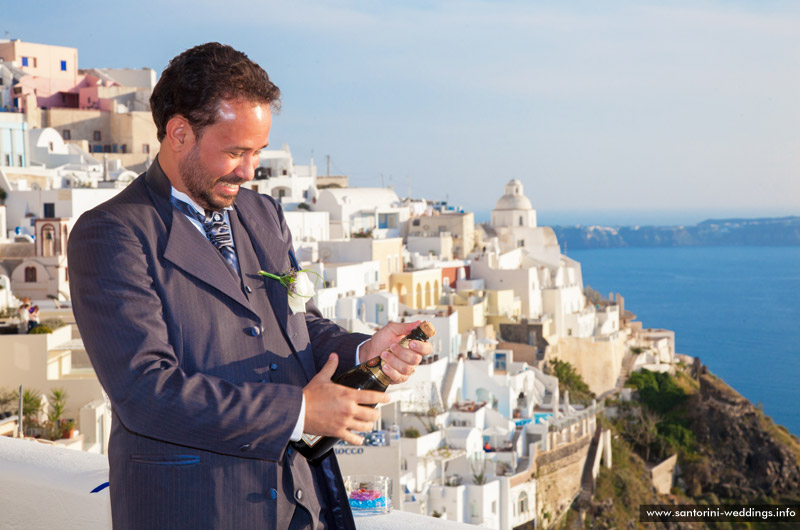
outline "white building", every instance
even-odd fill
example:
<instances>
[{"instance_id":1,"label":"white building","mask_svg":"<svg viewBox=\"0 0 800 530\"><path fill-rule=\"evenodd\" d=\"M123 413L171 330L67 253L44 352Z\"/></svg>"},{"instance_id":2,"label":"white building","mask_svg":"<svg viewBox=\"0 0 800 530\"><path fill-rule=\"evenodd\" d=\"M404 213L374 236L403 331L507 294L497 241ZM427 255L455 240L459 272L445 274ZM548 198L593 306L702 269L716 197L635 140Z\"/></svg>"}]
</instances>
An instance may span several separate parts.
<instances>
[{"instance_id":1,"label":"white building","mask_svg":"<svg viewBox=\"0 0 800 530\"><path fill-rule=\"evenodd\" d=\"M283 145L280 150L264 150L261 154L259 165L256 169L254 180L244 186L279 200L289 210L300 204L307 204L311 202L316 193L316 185L317 169L312 158L309 165L296 165L288 145Z\"/></svg>"},{"instance_id":2,"label":"white building","mask_svg":"<svg viewBox=\"0 0 800 530\"><path fill-rule=\"evenodd\" d=\"M491 226L496 232L501 252L507 252L516 248L524 248L543 262L556 263L561 251L556 237L551 227L537 227L536 212L532 207L530 200L523 194L523 186L519 180L513 179L506 185L505 193L497 202L495 208L491 214Z\"/></svg>"},{"instance_id":3,"label":"white building","mask_svg":"<svg viewBox=\"0 0 800 530\"><path fill-rule=\"evenodd\" d=\"M370 235L374 238L390 238L401 237L407 233L407 224L410 214L410 206L403 205L394 191L388 188L331 188L319 190L313 207L313 211L326 211L330 213L331 233L332 238L349 238L355 235Z\"/></svg>"},{"instance_id":4,"label":"white building","mask_svg":"<svg viewBox=\"0 0 800 530\"><path fill-rule=\"evenodd\" d=\"M284 211L284 216L288 227L292 235L292 241L298 260L311 262L319 260L318 242L330 240L328 212L313 212L299 209L292 211Z\"/></svg>"},{"instance_id":5,"label":"white building","mask_svg":"<svg viewBox=\"0 0 800 530\"><path fill-rule=\"evenodd\" d=\"M352 239L336 239L318 242L318 259L324 263L348 263L364 261L375 261L379 263L379 282L383 289L387 287L392 274L403 270L402 256L403 248L402 238L387 238L383 239L365 238L356 238Z\"/></svg>"},{"instance_id":6,"label":"white building","mask_svg":"<svg viewBox=\"0 0 800 530\"><path fill-rule=\"evenodd\" d=\"M21 113L7 112L0 112L0 167L24 167L28 165L28 125L25 119L25 115Z\"/></svg>"}]
</instances>

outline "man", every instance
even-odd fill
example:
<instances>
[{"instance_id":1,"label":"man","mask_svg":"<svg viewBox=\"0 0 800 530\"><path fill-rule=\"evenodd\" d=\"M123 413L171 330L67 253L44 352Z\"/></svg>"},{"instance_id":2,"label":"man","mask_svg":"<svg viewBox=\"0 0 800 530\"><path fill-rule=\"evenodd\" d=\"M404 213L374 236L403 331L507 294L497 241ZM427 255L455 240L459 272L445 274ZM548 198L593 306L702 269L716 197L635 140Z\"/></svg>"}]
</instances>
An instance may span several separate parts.
<instances>
[{"instance_id":1,"label":"man","mask_svg":"<svg viewBox=\"0 0 800 530\"><path fill-rule=\"evenodd\" d=\"M267 146L273 108L280 94L263 69L231 47L211 43L192 48L172 60L152 93L151 105L161 147L153 166L117 196L80 217L69 240L70 283L76 320L95 370L112 403L113 419L109 453L112 516L115 529L355 528L334 454L317 463L307 461L288 445L305 433L339 437L356 444L362 440L350 431L368 431L379 413L361 404L388 402L385 394L351 389L331 383L332 376L379 355L389 364L385 370L395 383L405 381L431 347L428 343L396 344L415 324L392 323L371 336L351 334L322 317L310 301L302 313L289 310L287 290L278 281L258 275L259 269L277 275L296 267L289 230L277 201L239 187L253 178L260 151Z\"/></svg>"}]
</instances>

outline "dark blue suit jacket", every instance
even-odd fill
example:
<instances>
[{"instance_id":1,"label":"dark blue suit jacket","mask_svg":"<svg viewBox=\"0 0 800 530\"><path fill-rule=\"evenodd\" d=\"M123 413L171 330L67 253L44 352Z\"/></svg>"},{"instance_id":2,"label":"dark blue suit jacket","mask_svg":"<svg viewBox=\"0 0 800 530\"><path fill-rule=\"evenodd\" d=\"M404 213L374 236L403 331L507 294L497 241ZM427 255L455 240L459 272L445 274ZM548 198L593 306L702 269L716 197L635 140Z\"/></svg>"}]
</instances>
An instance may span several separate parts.
<instances>
[{"instance_id":1,"label":"dark blue suit jacket","mask_svg":"<svg viewBox=\"0 0 800 530\"><path fill-rule=\"evenodd\" d=\"M260 269L279 274L290 268L291 237L279 205L273 199L242 188L229 217L243 278L237 278L211 243L169 203L171 186L156 160L148 171L112 199L81 216L72 230L68 249L70 285L76 321L97 375L112 402L113 420L109 452L112 515L115 528L147 529L214 528L287 528L297 506L308 511L315 527L320 516L343 528L354 528L335 456L331 455L320 465L314 466L286 447L300 411L303 386L314 376L334 350L340 355L340 371L354 365L356 346L368 337L349 333L326 319L309 302L306 314L290 314L286 290L276 281L255 274Z\"/></svg>"}]
</instances>

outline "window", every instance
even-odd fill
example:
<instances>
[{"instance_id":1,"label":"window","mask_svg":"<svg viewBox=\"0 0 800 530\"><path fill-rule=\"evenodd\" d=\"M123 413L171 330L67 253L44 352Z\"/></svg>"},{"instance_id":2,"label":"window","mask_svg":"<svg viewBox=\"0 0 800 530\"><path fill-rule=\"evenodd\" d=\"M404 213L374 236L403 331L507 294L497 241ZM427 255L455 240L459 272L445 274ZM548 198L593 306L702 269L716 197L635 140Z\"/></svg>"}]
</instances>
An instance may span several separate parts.
<instances>
[{"instance_id":1,"label":"window","mask_svg":"<svg viewBox=\"0 0 800 530\"><path fill-rule=\"evenodd\" d=\"M518 501L518 510L521 515L529 511L528 504L528 497L527 493L523 491L520 495Z\"/></svg>"},{"instance_id":2,"label":"window","mask_svg":"<svg viewBox=\"0 0 800 530\"><path fill-rule=\"evenodd\" d=\"M19 168L24 166L23 155L18 155L17 158Z\"/></svg>"},{"instance_id":3,"label":"window","mask_svg":"<svg viewBox=\"0 0 800 530\"><path fill-rule=\"evenodd\" d=\"M519 216L519 226L523 226L523 217L521 216Z\"/></svg>"},{"instance_id":4,"label":"window","mask_svg":"<svg viewBox=\"0 0 800 530\"><path fill-rule=\"evenodd\" d=\"M49 152L53 152L54 150L54 144L53 142L49 142L48 147L49 148Z\"/></svg>"},{"instance_id":5,"label":"window","mask_svg":"<svg viewBox=\"0 0 800 530\"><path fill-rule=\"evenodd\" d=\"M96 130L94 131L93 132L93 141L102 141L102 137L101 132L102 131Z\"/></svg>"},{"instance_id":6,"label":"window","mask_svg":"<svg viewBox=\"0 0 800 530\"><path fill-rule=\"evenodd\" d=\"M11 155L7 154L4 157L4 165L7 166L11 166Z\"/></svg>"},{"instance_id":7,"label":"window","mask_svg":"<svg viewBox=\"0 0 800 530\"><path fill-rule=\"evenodd\" d=\"M55 203L44 203L43 206L43 213L44 213L43 217L48 218L54 218L55 216Z\"/></svg>"},{"instance_id":8,"label":"window","mask_svg":"<svg viewBox=\"0 0 800 530\"><path fill-rule=\"evenodd\" d=\"M71 130L69 129L64 129L62 132L62 136L64 140L70 140L71 138Z\"/></svg>"},{"instance_id":9,"label":"window","mask_svg":"<svg viewBox=\"0 0 800 530\"><path fill-rule=\"evenodd\" d=\"M42 228L42 255L45 257L49 257L55 255L55 230L53 226L48 224Z\"/></svg>"},{"instance_id":10,"label":"window","mask_svg":"<svg viewBox=\"0 0 800 530\"><path fill-rule=\"evenodd\" d=\"M492 501L491 510L492 514L496 514L497 512L497 501Z\"/></svg>"},{"instance_id":11,"label":"window","mask_svg":"<svg viewBox=\"0 0 800 530\"><path fill-rule=\"evenodd\" d=\"M122 154L126 154L127 152L127 146L126 144L122 144L120 148Z\"/></svg>"},{"instance_id":12,"label":"window","mask_svg":"<svg viewBox=\"0 0 800 530\"><path fill-rule=\"evenodd\" d=\"M33 57L32 60L33 58L33 66L35 69L38 65L37 62L37 58Z\"/></svg>"},{"instance_id":13,"label":"window","mask_svg":"<svg viewBox=\"0 0 800 530\"><path fill-rule=\"evenodd\" d=\"M148 144L143 144L142 149L142 153L145 154L149 154L150 152L150 145Z\"/></svg>"},{"instance_id":14,"label":"window","mask_svg":"<svg viewBox=\"0 0 800 530\"><path fill-rule=\"evenodd\" d=\"M520 248L524 247L525 246L524 242L525 244L524 240L521 240L517 242L517 247Z\"/></svg>"},{"instance_id":15,"label":"window","mask_svg":"<svg viewBox=\"0 0 800 530\"><path fill-rule=\"evenodd\" d=\"M25 270L25 282L28 283L33 283L37 282L37 273L36 268L31 266L32 267L26 267Z\"/></svg>"},{"instance_id":16,"label":"window","mask_svg":"<svg viewBox=\"0 0 800 530\"><path fill-rule=\"evenodd\" d=\"M60 67L61 71L66 71L67 69L67 61L63 60L61 61L60 62Z\"/></svg>"},{"instance_id":17,"label":"window","mask_svg":"<svg viewBox=\"0 0 800 530\"><path fill-rule=\"evenodd\" d=\"M104 153L108 153L112 152L111 147L110 145L106 144L107 145L103 145L103 151Z\"/></svg>"},{"instance_id":18,"label":"window","mask_svg":"<svg viewBox=\"0 0 800 530\"><path fill-rule=\"evenodd\" d=\"M29 66L29 58L24 56L22 58L22 66L25 67Z\"/></svg>"}]
</instances>

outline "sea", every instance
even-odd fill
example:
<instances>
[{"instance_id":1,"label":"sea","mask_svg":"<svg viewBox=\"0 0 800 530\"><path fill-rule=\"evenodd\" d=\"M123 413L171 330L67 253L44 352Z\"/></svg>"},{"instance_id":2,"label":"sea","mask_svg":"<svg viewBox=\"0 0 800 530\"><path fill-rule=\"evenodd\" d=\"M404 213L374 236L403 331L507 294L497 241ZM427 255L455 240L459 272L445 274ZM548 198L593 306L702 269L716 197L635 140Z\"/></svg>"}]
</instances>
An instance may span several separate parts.
<instances>
[{"instance_id":1,"label":"sea","mask_svg":"<svg viewBox=\"0 0 800 530\"><path fill-rule=\"evenodd\" d=\"M698 357L714 373L754 404L763 406L764 413L796 435L800 435L800 247L671 247L667 248L622 248L568 251L568 256L581 263L584 285L590 286L605 296L612 292L621 294L625 300L625 308L635 314L644 327L671 329L675 332L676 352Z\"/></svg>"}]
</instances>

